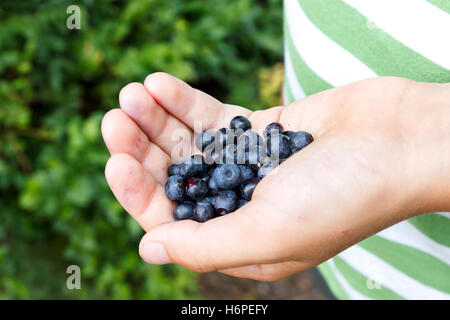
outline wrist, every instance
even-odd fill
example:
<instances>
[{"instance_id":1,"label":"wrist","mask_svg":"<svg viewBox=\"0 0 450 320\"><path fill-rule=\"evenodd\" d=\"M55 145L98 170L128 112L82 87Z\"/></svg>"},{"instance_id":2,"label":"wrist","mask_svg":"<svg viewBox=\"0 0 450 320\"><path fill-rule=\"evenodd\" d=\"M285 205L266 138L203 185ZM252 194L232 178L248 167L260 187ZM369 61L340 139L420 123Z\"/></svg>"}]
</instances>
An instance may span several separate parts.
<instances>
[{"instance_id":1,"label":"wrist","mask_svg":"<svg viewBox=\"0 0 450 320\"><path fill-rule=\"evenodd\" d=\"M450 211L450 84L416 83L408 100L411 101L403 109L408 115L411 127L406 139L411 137L411 141L405 142L412 147L407 149L410 154L406 155L408 161L414 162L413 170L410 171L410 180L414 185L411 202L415 206L411 215L437 211Z\"/></svg>"}]
</instances>

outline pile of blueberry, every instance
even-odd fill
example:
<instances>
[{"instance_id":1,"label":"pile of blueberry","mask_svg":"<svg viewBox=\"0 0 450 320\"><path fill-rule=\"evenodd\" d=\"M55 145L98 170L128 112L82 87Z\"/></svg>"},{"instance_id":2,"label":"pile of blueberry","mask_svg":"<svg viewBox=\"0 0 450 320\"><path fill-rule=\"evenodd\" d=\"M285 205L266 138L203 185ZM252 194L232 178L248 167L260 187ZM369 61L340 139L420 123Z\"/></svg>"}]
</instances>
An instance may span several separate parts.
<instances>
[{"instance_id":1,"label":"pile of blueberry","mask_svg":"<svg viewBox=\"0 0 450 320\"><path fill-rule=\"evenodd\" d=\"M214 133L207 129L196 136L195 143L197 147L203 154L196 154L180 162L172 164L168 169L169 177L165 185L165 191L168 198L177 202L174 211L174 219L179 220L192 219L199 222L204 222L210 219L230 213L243 206L250 201L256 185L278 165L290 156L313 142L313 137L305 131L294 132L290 131L283 131L282 124L274 122L268 125L263 133L264 140L259 134L252 130L250 121L245 117L237 116L230 122L230 129L223 128Z\"/></svg>"}]
</instances>

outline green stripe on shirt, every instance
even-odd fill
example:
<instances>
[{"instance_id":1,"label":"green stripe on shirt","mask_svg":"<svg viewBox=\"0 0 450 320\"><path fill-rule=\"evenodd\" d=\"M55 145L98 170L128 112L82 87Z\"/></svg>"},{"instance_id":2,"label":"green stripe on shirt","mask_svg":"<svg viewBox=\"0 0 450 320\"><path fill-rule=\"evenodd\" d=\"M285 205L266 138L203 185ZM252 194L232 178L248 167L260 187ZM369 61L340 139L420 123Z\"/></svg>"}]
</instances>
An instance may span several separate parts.
<instances>
[{"instance_id":1,"label":"green stripe on shirt","mask_svg":"<svg viewBox=\"0 0 450 320\"><path fill-rule=\"evenodd\" d=\"M337 256L333 259L338 269L348 282L354 289L362 294L367 297L375 299L396 300L405 299L399 295L391 290L387 288L382 286L378 287L374 285L373 287L369 287L368 282L368 278L359 272L354 269L349 265L341 258Z\"/></svg>"},{"instance_id":2,"label":"green stripe on shirt","mask_svg":"<svg viewBox=\"0 0 450 320\"><path fill-rule=\"evenodd\" d=\"M285 40L287 41L288 53L290 55L295 74L298 80L301 87L306 95L310 95L324 90L330 89L333 87L331 85L321 78L313 71L309 67L304 61L296 49L289 31L287 25L286 18L285 20Z\"/></svg>"},{"instance_id":3,"label":"green stripe on shirt","mask_svg":"<svg viewBox=\"0 0 450 320\"><path fill-rule=\"evenodd\" d=\"M410 219L408 221L412 224L419 230L428 237L440 244L445 246L450 247L450 219L435 213L430 213L428 214L420 215Z\"/></svg>"},{"instance_id":4,"label":"green stripe on shirt","mask_svg":"<svg viewBox=\"0 0 450 320\"><path fill-rule=\"evenodd\" d=\"M319 270L326 281L328 286L329 286L331 291L336 298L343 300L349 300L349 298L345 291L342 288L339 282L336 278L334 274L334 273L329 265L329 262L325 262L318 266Z\"/></svg>"},{"instance_id":5,"label":"green stripe on shirt","mask_svg":"<svg viewBox=\"0 0 450 320\"><path fill-rule=\"evenodd\" d=\"M443 292L450 293L450 266L444 262L420 250L376 236L373 236L359 243L359 246L367 250L408 276L430 287L434 288Z\"/></svg>"},{"instance_id":6,"label":"green stripe on shirt","mask_svg":"<svg viewBox=\"0 0 450 320\"><path fill-rule=\"evenodd\" d=\"M426 0L429 2L439 8L445 11L450 14L450 1L448 0Z\"/></svg>"},{"instance_id":7,"label":"green stripe on shirt","mask_svg":"<svg viewBox=\"0 0 450 320\"><path fill-rule=\"evenodd\" d=\"M322 31L325 35L344 48L375 72L378 76L398 76L418 81L433 82L450 82L450 71L429 60L401 43L379 28L369 28L367 18L356 10L339 0L298 0L303 10L313 24Z\"/></svg>"}]
</instances>

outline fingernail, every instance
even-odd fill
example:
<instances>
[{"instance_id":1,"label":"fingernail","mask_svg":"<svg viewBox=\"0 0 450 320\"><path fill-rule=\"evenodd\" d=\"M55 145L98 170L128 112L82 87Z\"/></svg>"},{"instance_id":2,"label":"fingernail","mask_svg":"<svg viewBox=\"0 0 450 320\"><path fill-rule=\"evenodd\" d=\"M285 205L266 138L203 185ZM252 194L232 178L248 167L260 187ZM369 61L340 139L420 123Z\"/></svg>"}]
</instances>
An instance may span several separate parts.
<instances>
[{"instance_id":1,"label":"fingernail","mask_svg":"<svg viewBox=\"0 0 450 320\"><path fill-rule=\"evenodd\" d=\"M154 242L148 242L140 246L139 252L142 259L148 263L153 264L166 264L171 263L170 259L167 254L166 250L162 244Z\"/></svg>"}]
</instances>

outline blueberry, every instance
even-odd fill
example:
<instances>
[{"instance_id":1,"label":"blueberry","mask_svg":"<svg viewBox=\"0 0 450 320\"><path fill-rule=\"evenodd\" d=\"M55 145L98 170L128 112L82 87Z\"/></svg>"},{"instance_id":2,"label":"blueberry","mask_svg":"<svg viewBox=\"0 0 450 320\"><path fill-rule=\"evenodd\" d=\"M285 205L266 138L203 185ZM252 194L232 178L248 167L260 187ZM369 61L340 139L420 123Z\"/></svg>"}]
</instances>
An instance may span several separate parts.
<instances>
[{"instance_id":1,"label":"blueberry","mask_svg":"<svg viewBox=\"0 0 450 320\"><path fill-rule=\"evenodd\" d=\"M205 222L215 217L214 216L215 211L213 207L209 202L205 201L198 201L194 208L194 215L193 219L198 222Z\"/></svg>"},{"instance_id":2,"label":"blueberry","mask_svg":"<svg viewBox=\"0 0 450 320\"><path fill-rule=\"evenodd\" d=\"M276 132L279 134L283 133L283 127L280 123L274 122L273 122L266 127L264 131L264 136L268 137L269 136L273 133L271 132Z\"/></svg>"},{"instance_id":3,"label":"blueberry","mask_svg":"<svg viewBox=\"0 0 450 320\"><path fill-rule=\"evenodd\" d=\"M239 200L237 194L232 190L222 190L217 193L215 200L214 206L216 210L216 212L220 215L224 215L228 213L232 212L236 210L239 204Z\"/></svg>"},{"instance_id":4,"label":"blueberry","mask_svg":"<svg viewBox=\"0 0 450 320\"><path fill-rule=\"evenodd\" d=\"M208 188L206 183L202 180L197 178L189 178L187 179L186 188L186 195L190 198L196 200L202 199L206 196L208 192Z\"/></svg>"},{"instance_id":5,"label":"blueberry","mask_svg":"<svg viewBox=\"0 0 450 320\"><path fill-rule=\"evenodd\" d=\"M260 149L264 144L263 140L260 135L258 135L255 131L251 130L248 130L244 132L244 133L240 135L237 141L238 149L241 148L245 151L250 151L248 150L254 151Z\"/></svg>"},{"instance_id":6,"label":"blueberry","mask_svg":"<svg viewBox=\"0 0 450 320\"><path fill-rule=\"evenodd\" d=\"M283 134L290 138L295 132L291 131L284 131Z\"/></svg>"},{"instance_id":7,"label":"blueberry","mask_svg":"<svg viewBox=\"0 0 450 320\"><path fill-rule=\"evenodd\" d=\"M185 196L185 183L183 177L182 177L178 175L174 175L169 177L165 184L165 190L167 197L171 200L184 200Z\"/></svg>"},{"instance_id":8,"label":"blueberry","mask_svg":"<svg viewBox=\"0 0 450 320\"><path fill-rule=\"evenodd\" d=\"M171 176L176 175L180 175L183 164L180 162L176 162L178 163L173 163L173 164L169 166L168 171L168 175Z\"/></svg>"},{"instance_id":9,"label":"blueberry","mask_svg":"<svg viewBox=\"0 0 450 320\"><path fill-rule=\"evenodd\" d=\"M260 179L255 177L247 181L246 184L241 185L240 191L243 199L250 201L254 190L257 184L259 183Z\"/></svg>"},{"instance_id":10,"label":"blueberry","mask_svg":"<svg viewBox=\"0 0 450 320\"><path fill-rule=\"evenodd\" d=\"M213 173L213 177L218 187L222 189L232 189L236 187L240 184L241 180L240 171L238 165L234 164L224 164L219 166L215 169Z\"/></svg>"},{"instance_id":11,"label":"blueberry","mask_svg":"<svg viewBox=\"0 0 450 320\"><path fill-rule=\"evenodd\" d=\"M245 162L244 157L245 159L245 153L243 149L238 149L236 145L232 144L228 144L223 150L223 163L228 164L244 164Z\"/></svg>"},{"instance_id":12,"label":"blueberry","mask_svg":"<svg viewBox=\"0 0 450 320\"><path fill-rule=\"evenodd\" d=\"M303 131L299 131L292 135L290 139L290 149L292 153L295 153L299 151L314 141L313 136L307 132Z\"/></svg>"},{"instance_id":13,"label":"blueberry","mask_svg":"<svg viewBox=\"0 0 450 320\"><path fill-rule=\"evenodd\" d=\"M239 202L238 208L240 208L247 204L249 201L248 201L244 199L240 199Z\"/></svg>"},{"instance_id":14,"label":"blueberry","mask_svg":"<svg viewBox=\"0 0 450 320\"><path fill-rule=\"evenodd\" d=\"M184 160L183 159L182 166L179 174L187 178L197 176L202 176L207 173L207 172L209 168L204 159L202 155L197 154L190 157Z\"/></svg>"},{"instance_id":15,"label":"blueberry","mask_svg":"<svg viewBox=\"0 0 450 320\"><path fill-rule=\"evenodd\" d=\"M210 197L205 197L205 198L204 200L208 202L213 206L214 206L215 200L215 196L208 196Z\"/></svg>"},{"instance_id":16,"label":"blueberry","mask_svg":"<svg viewBox=\"0 0 450 320\"><path fill-rule=\"evenodd\" d=\"M213 177L209 177L207 184L209 191L210 194L213 195L214 195L220 190L214 178Z\"/></svg>"},{"instance_id":17,"label":"blueberry","mask_svg":"<svg viewBox=\"0 0 450 320\"><path fill-rule=\"evenodd\" d=\"M267 141L267 155L271 157L273 159L284 159L289 157L290 153L290 139L286 136L282 134L273 134L270 136L268 136Z\"/></svg>"},{"instance_id":18,"label":"blueberry","mask_svg":"<svg viewBox=\"0 0 450 320\"><path fill-rule=\"evenodd\" d=\"M261 149L261 150L253 152L250 151L245 153L245 164L249 167L256 171L267 161L267 159L264 152L263 153L263 149Z\"/></svg>"},{"instance_id":19,"label":"blueberry","mask_svg":"<svg viewBox=\"0 0 450 320\"><path fill-rule=\"evenodd\" d=\"M223 149L222 147L218 148L216 148L216 144L213 143L206 147L205 152L204 150L205 156L205 163L211 166L213 166L217 164L222 164L223 162Z\"/></svg>"},{"instance_id":20,"label":"blueberry","mask_svg":"<svg viewBox=\"0 0 450 320\"><path fill-rule=\"evenodd\" d=\"M224 163L231 164L237 163L237 149L236 145L232 144L228 144L223 150L223 155Z\"/></svg>"},{"instance_id":21,"label":"blueberry","mask_svg":"<svg viewBox=\"0 0 450 320\"><path fill-rule=\"evenodd\" d=\"M271 172L276 166L274 163L269 162L261 166L258 171L258 176L261 180L263 178Z\"/></svg>"},{"instance_id":22,"label":"blueberry","mask_svg":"<svg viewBox=\"0 0 450 320\"><path fill-rule=\"evenodd\" d=\"M180 202L175 205L174 212L174 216L175 220L180 220L193 219L194 217L194 204L190 202L186 201L182 202Z\"/></svg>"},{"instance_id":23,"label":"blueberry","mask_svg":"<svg viewBox=\"0 0 450 320\"><path fill-rule=\"evenodd\" d=\"M228 144L234 144L236 139L235 135L233 134L232 130L226 128L222 128L218 130L215 135L215 140L217 144L221 144L224 146L226 146Z\"/></svg>"},{"instance_id":24,"label":"blueberry","mask_svg":"<svg viewBox=\"0 0 450 320\"><path fill-rule=\"evenodd\" d=\"M215 166L210 166L208 170L207 175L208 177L212 177L213 173L215 169Z\"/></svg>"},{"instance_id":25,"label":"blueberry","mask_svg":"<svg viewBox=\"0 0 450 320\"><path fill-rule=\"evenodd\" d=\"M250 179L254 177L255 177L255 172L249 167L245 165L241 165L237 166L239 167L241 178L241 183L245 183L246 182Z\"/></svg>"},{"instance_id":26,"label":"blueberry","mask_svg":"<svg viewBox=\"0 0 450 320\"><path fill-rule=\"evenodd\" d=\"M245 131L251 128L251 124L249 120L246 118L242 116L237 116L233 118L230 123L230 128L234 130L236 130L240 129L244 131Z\"/></svg>"},{"instance_id":27,"label":"blueberry","mask_svg":"<svg viewBox=\"0 0 450 320\"><path fill-rule=\"evenodd\" d=\"M207 146L214 142L215 138L215 133L209 130L205 130L196 136L195 141L195 143L198 149L202 151L204 151Z\"/></svg>"}]
</instances>

